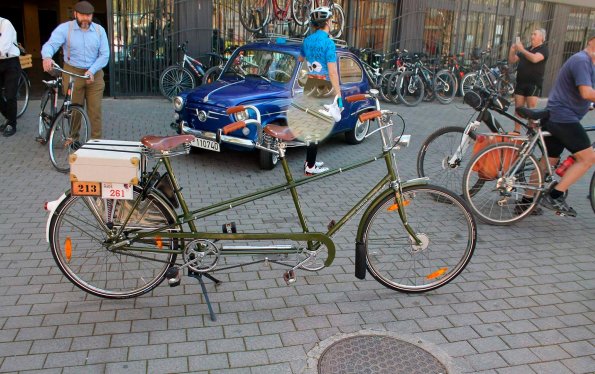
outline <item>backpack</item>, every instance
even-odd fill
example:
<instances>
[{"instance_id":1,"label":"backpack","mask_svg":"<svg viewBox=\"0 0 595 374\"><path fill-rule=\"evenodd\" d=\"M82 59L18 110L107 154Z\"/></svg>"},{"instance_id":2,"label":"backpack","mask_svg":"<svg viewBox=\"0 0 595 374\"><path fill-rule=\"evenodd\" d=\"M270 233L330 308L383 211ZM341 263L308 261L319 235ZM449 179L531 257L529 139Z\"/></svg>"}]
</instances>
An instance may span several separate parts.
<instances>
[{"instance_id":1,"label":"backpack","mask_svg":"<svg viewBox=\"0 0 595 374\"><path fill-rule=\"evenodd\" d=\"M472 166L472 170L477 172L480 178L487 180L494 180L500 176L502 172L506 172L510 166L516 159L518 156L518 151L510 149L494 149L488 153ZM490 135L486 136L478 136L473 149L473 156L485 148L493 144L505 142L517 145L523 144L521 140L515 140L508 137L496 135Z\"/></svg>"}]
</instances>

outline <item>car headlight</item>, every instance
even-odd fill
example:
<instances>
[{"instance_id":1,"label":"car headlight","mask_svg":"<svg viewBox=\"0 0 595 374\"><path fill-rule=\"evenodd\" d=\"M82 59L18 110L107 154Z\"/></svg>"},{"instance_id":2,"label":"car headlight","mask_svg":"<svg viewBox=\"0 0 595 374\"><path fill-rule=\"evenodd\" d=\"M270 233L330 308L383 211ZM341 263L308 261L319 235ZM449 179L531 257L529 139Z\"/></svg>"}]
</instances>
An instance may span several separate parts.
<instances>
[{"instance_id":1,"label":"car headlight","mask_svg":"<svg viewBox=\"0 0 595 374\"><path fill-rule=\"evenodd\" d=\"M237 112L235 115L236 121L244 121L248 119L249 117L246 111L244 110L245 111Z\"/></svg>"},{"instance_id":2,"label":"car headlight","mask_svg":"<svg viewBox=\"0 0 595 374\"><path fill-rule=\"evenodd\" d=\"M173 100L173 106L175 111L180 111L183 109L184 105L184 100L182 97L178 96L175 96Z\"/></svg>"}]
</instances>

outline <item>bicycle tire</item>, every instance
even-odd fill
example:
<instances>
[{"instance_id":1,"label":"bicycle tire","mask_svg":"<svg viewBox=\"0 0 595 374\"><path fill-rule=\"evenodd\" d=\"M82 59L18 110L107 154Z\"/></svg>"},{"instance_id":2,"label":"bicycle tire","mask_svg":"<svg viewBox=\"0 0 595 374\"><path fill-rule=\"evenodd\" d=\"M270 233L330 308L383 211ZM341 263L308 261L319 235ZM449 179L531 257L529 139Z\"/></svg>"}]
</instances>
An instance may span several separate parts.
<instances>
[{"instance_id":1,"label":"bicycle tire","mask_svg":"<svg viewBox=\"0 0 595 374\"><path fill-rule=\"evenodd\" d=\"M452 102L456 94L456 81L454 75L449 71L444 69L437 72L434 77L433 84L433 91L438 101L442 104L448 104Z\"/></svg>"},{"instance_id":2,"label":"bicycle tire","mask_svg":"<svg viewBox=\"0 0 595 374\"><path fill-rule=\"evenodd\" d=\"M391 99L387 96L388 92L388 84L390 78L394 72L393 70L387 70L382 73L378 79L378 88L380 95L381 99L386 102L391 102Z\"/></svg>"},{"instance_id":3,"label":"bicycle tire","mask_svg":"<svg viewBox=\"0 0 595 374\"><path fill-rule=\"evenodd\" d=\"M529 216L536 207L540 197L543 184L543 177L537 161L532 154L528 155L516 174L511 177L510 172L520 162L519 157L522 148L512 143L496 143L485 148L479 152L470 160L464 173L462 186L463 194L472 212L483 222L493 225L509 225ZM487 162L497 166L498 174L495 178L487 178L480 175L481 165ZM524 203L521 199L525 196L533 196L533 201ZM480 189L476 189L478 179L483 179ZM534 195L526 194L530 190ZM536 179L530 180L534 175Z\"/></svg>"},{"instance_id":4,"label":"bicycle tire","mask_svg":"<svg viewBox=\"0 0 595 374\"><path fill-rule=\"evenodd\" d=\"M401 71L397 70L392 73L388 79L386 95L389 100L395 104L399 104L402 102L401 101L398 94L398 87L397 85L399 81L399 78L402 73Z\"/></svg>"},{"instance_id":5,"label":"bicycle tire","mask_svg":"<svg viewBox=\"0 0 595 374\"><path fill-rule=\"evenodd\" d=\"M43 140L42 144L46 144L49 138L49 133L51 128L52 118L52 113L53 109L51 97L52 97L52 90L46 89L44 93L41 98L40 105L40 112L38 118L38 138L40 142L42 138Z\"/></svg>"},{"instance_id":6,"label":"bicycle tire","mask_svg":"<svg viewBox=\"0 0 595 374\"><path fill-rule=\"evenodd\" d=\"M393 191L376 200L373 207L365 217L362 240L365 246L366 264L368 272L385 287L402 292L411 293L418 293L430 291L446 285L460 274L469 262L474 252L477 238L477 228L473 216L462 199L445 188L431 185L403 187L403 198L407 203L405 209L408 223L422 241L422 246L414 245L410 236L405 229L398 211L394 206L395 195Z\"/></svg>"},{"instance_id":7,"label":"bicycle tire","mask_svg":"<svg viewBox=\"0 0 595 374\"><path fill-rule=\"evenodd\" d=\"M591 179L589 190L589 196L591 205L594 212L595 214L595 171Z\"/></svg>"},{"instance_id":8,"label":"bicycle tire","mask_svg":"<svg viewBox=\"0 0 595 374\"><path fill-rule=\"evenodd\" d=\"M25 71L21 69L21 75L20 73L17 91L17 118L21 117L25 112L27 110L30 98L31 84L29 79Z\"/></svg>"},{"instance_id":9,"label":"bicycle tire","mask_svg":"<svg viewBox=\"0 0 595 374\"><path fill-rule=\"evenodd\" d=\"M257 32L264 28L271 20L271 9L272 5L271 0L241 0L239 4L239 9L240 21L247 30L251 32Z\"/></svg>"},{"instance_id":10,"label":"bicycle tire","mask_svg":"<svg viewBox=\"0 0 595 374\"><path fill-rule=\"evenodd\" d=\"M65 173L70 170L69 159L70 155L76 151L83 144L88 140L89 126L89 119L83 107L77 104L71 104L67 111L65 106L61 109L52 122L48 144L50 160L53 166L60 172Z\"/></svg>"},{"instance_id":11,"label":"bicycle tire","mask_svg":"<svg viewBox=\"0 0 595 374\"><path fill-rule=\"evenodd\" d=\"M482 77L477 78L477 72L471 72L466 74L465 74L461 82L460 88L461 92L461 96L464 96L466 92L476 86L482 88L486 88L486 84Z\"/></svg>"},{"instance_id":12,"label":"bicycle tire","mask_svg":"<svg viewBox=\"0 0 595 374\"><path fill-rule=\"evenodd\" d=\"M449 161L455 153L460 144L465 128L458 126L447 126L436 130L423 141L417 156L417 172L419 177L429 177L432 184L442 186L454 192L459 195L462 195L462 186L463 173L466 169L467 163L472 156L473 142L469 143L461 158L450 166Z\"/></svg>"},{"instance_id":13,"label":"bicycle tire","mask_svg":"<svg viewBox=\"0 0 595 374\"><path fill-rule=\"evenodd\" d=\"M299 26L303 26L307 24L309 20L310 13L312 9L312 0L291 0L292 10L292 16L295 21Z\"/></svg>"},{"instance_id":14,"label":"bicycle tire","mask_svg":"<svg viewBox=\"0 0 595 374\"><path fill-rule=\"evenodd\" d=\"M162 95L171 101L176 96L182 91L194 88L196 85L194 74L187 68L176 65L173 65L166 68L161 74L159 80L159 87Z\"/></svg>"},{"instance_id":15,"label":"bicycle tire","mask_svg":"<svg viewBox=\"0 0 595 374\"><path fill-rule=\"evenodd\" d=\"M500 96L504 97L505 98L509 98L513 96L515 88L514 84L510 81L499 78L496 83L496 90Z\"/></svg>"},{"instance_id":16,"label":"bicycle tire","mask_svg":"<svg viewBox=\"0 0 595 374\"><path fill-rule=\"evenodd\" d=\"M219 66L213 66L206 71L202 79L202 84L204 85L212 83L216 81L219 77L223 69Z\"/></svg>"},{"instance_id":17,"label":"bicycle tire","mask_svg":"<svg viewBox=\"0 0 595 374\"><path fill-rule=\"evenodd\" d=\"M152 290L163 281L165 272L175 263L176 255L171 253L133 252L124 247L118 252L111 251L107 248L109 241L108 233L112 232L105 223L105 208L107 199L96 197L84 197L72 196L69 192L64 200L60 203L50 221L49 232L50 249L56 264L69 281L85 292L108 299L120 299L136 297ZM175 212L163 199L149 191L146 198L141 201L128 222L131 232L148 231L155 228L175 223ZM114 200L114 222L113 230L119 229L118 220L125 219L134 200ZM147 249L156 248L155 240L147 240L134 245ZM178 243L172 239L167 249L175 249ZM135 199L142 190L136 186L133 193ZM127 253L142 255L144 258L136 257Z\"/></svg>"},{"instance_id":18,"label":"bicycle tire","mask_svg":"<svg viewBox=\"0 0 595 374\"><path fill-rule=\"evenodd\" d=\"M406 71L401 73L398 79L397 84L397 90L398 96L401 102L410 107L418 105L423 99L425 93L424 84L421 78L412 71Z\"/></svg>"},{"instance_id":19,"label":"bicycle tire","mask_svg":"<svg viewBox=\"0 0 595 374\"><path fill-rule=\"evenodd\" d=\"M345 16L344 11L341 5L337 3L333 3L332 10L332 23L330 31L330 35L335 39L341 37L344 31L345 23Z\"/></svg>"}]
</instances>

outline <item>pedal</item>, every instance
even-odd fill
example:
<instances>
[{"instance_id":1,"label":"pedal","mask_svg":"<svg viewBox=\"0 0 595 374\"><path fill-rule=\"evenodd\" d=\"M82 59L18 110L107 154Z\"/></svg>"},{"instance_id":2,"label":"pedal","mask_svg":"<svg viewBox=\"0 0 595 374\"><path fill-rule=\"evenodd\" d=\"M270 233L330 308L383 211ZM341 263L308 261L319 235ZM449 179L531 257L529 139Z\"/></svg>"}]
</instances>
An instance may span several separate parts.
<instances>
[{"instance_id":1,"label":"pedal","mask_svg":"<svg viewBox=\"0 0 595 374\"><path fill-rule=\"evenodd\" d=\"M567 213L558 211L557 211L554 213L558 216L565 217L576 217L576 214Z\"/></svg>"},{"instance_id":2,"label":"pedal","mask_svg":"<svg viewBox=\"0 0 595 374\"><path fill-rule=\"evenodd\" d=\"M180 276L180 272L178 267L170 267L166 272L164 277L168 279L168 283L170 287L175 287L179 285L180 285L181 281Z\"/></svg>"},{"instance_id":3,"label":"pedal","mask_svg":"<svg viewBox=\"0 0 595 374\"><path fill-rule=\"evenodd\" d=\"M237 230L235 222L229 222L222 225L222 232L225 233L237 233Z\"/></svg>"},{"instance_id":4,"label":"pedal","mask_svg":"<svg viewBox=\"0 0 595 374\"><path fill-rule=\"evenodd\" d=\"M295 272L293 269L285 272L283 276L284 280L288 286L291 285L296 282L296 277Z\"/></svg>"}]
</instances>

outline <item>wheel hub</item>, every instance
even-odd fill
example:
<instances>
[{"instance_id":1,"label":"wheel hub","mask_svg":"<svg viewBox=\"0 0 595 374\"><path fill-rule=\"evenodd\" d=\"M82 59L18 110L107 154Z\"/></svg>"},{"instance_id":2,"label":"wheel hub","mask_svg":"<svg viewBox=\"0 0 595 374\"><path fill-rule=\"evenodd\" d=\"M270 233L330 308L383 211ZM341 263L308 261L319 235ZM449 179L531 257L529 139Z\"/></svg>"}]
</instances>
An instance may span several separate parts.
<instances>
[{"instance_id":1,"label":"wheel hub","mask_svg":"<svg viewBox=\"0 0 595 374\"><path fill-rule=\"evenodd\" d=\"M453 162L452 165L449 161L452 157L452 155L447 155L442 161L442 169L444 170L451 169L455 169L459 167L460 165L460 160L456 160L454 164Z\"/></svg>"},{"instance_id":2,"label":"wheel hub","mask_svg":"<svg viewBox=\"0 0 595 374\"><path fill-rule=\"evenodd\" d=\"M421 244L417 245L415 240L414 238L410 236L410 240L412 249L412 253L416 253L427 249L429 245L429 238L427 234L421 233L416 233L417 238L421 241Z\"/></svg>"}]
</instances>

